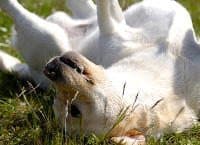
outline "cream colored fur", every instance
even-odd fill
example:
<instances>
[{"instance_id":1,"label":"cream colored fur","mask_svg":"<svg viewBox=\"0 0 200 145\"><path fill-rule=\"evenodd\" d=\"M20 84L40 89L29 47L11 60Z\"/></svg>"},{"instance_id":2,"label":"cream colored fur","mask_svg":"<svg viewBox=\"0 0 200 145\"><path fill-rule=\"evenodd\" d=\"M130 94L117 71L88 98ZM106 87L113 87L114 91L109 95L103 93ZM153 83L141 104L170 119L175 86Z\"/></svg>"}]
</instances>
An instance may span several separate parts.
<instances>
[{"instance_id":1,"label":"cream colored fur","mask_svg":"<svg viewBox=\"0 0 200 145\"><path fill-rule=\"evenodd\" d=\"M90 62L81 56L71 53L61 56L74 60L71 56L75 55L78 66L82 66L87 73L80 74L80 73L59 61L59 57L56 58L61 69L62 77L63 82L54 81L59 93L55 100L55 112L64 125L66 123L69 132L77 132L81 128L86 133L106 134L108 131L110 137L117 142L122 139L125 144L139 144L144 143L143 135L153 135L158 137L169 132L180 132L191 127L197 120L197 116L200 110L199 81L200 67L199 63L200 53L200 47L196 39L190 16L186 10L181 5L174 1L168 0L163 1L155 0L147 0L137 4L131 8L134 13L135 26L130 28L124 21L123 18L119 22L109 10L109 8L114 1L110 1L98 0L97 5L99 30L97 30L87 38L80 52L93 62ZM80 118L74 118L69 114L63 117L62 112L66 115L66 107L76 92L80 92L78 96L72 104L75 104L81 113L82 121L81 127L79 125ZM124 119L116 127L109 132L112 126L116 121L121 110L128 108ZM63 103L65 107L58 108L58 102ZM91 63L103 65L104 69ZM93 82L92 85L86 81L88 79ZM47 64L52 66L52 60Z\"/></svg>"}]
</instances>

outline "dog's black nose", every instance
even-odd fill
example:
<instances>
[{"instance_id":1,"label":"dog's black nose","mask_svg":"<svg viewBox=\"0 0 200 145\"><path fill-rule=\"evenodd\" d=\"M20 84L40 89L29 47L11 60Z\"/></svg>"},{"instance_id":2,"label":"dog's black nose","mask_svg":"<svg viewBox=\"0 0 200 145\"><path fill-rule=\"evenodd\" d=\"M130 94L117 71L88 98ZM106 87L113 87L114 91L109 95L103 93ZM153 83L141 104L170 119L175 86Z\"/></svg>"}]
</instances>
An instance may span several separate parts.
<instances>
[{"instance_id":1,"label":"dog's black nose","mask_svg":"<svg viewBox=\"0 0 200 145\"><path fill-rule=\"evenodd\" d=\"M57 57L55 58L48 63L46 65L43 72L44 72L44 73L47 77L53 81L57 80L61 75L60 68L59 60Z\"/></svg>"}]
</instances>

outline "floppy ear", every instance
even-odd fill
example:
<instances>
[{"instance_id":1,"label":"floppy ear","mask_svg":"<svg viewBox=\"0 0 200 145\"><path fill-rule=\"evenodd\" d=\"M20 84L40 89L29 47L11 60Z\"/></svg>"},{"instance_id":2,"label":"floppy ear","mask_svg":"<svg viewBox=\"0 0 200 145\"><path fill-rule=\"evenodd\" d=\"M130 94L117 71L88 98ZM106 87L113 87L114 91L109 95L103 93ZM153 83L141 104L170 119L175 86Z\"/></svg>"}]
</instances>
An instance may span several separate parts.
<instances>
[{"instance_id":1,"label":"floppy ear","mask_svg":"<svg viewBox=\"0 0 200 145\"><path fill-rule=\"evenodd\" d=\"M0 69L1 71L10 73L16 75L20 78L22 79L27 78L27 79L29 78L30 79L31 77L30 70L29 66L23 63L18 59L2 51L0 51Z\"/></svg>"}]
</instances>

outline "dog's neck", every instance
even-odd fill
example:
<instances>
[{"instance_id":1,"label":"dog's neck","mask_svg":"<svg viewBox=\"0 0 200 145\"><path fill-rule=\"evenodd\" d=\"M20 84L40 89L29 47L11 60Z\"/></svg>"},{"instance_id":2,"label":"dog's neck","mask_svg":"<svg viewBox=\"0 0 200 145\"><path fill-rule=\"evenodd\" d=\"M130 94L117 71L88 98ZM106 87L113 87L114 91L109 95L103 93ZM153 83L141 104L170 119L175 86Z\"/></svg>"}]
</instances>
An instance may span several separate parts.
<instances>
[{"instance_id":1,"label":"dog's neck","mask_svg":"<svg viewBox=\"0 0 200 145\"><path fill-rule=\"evenodd\" d=\"M186 96L180 96L174 92L173 88L169 84L173 83L173 73L168 73L163 70L164 75L168 75L168 78L163 78L162 74L152 74L152 72L146 72L145 68L143 73L141 70L135 70L135 72L128 68L123 68L127 70L122 72L122 68L115 71L115 73L113 68L113 73L110 73L109 77L112 78L112 83L116 89L115 88L115 93L117 93L120 97L124 103L124 109L129 106L130 115L128 114L127 116L112 133L114 134L119 132L123 135L125 133L129 132L131 128L143 133L158 136L165 132L176 130L182 131L185 127L190 126L192 122L196 119L194 112L196 107L192 108L184 98ZM184 120L185 122L185 126L180 126L180 123ZM129 123L129 131L124 127ZM115 96L112 96L113 101ZM131 69L136 69L135 67ZM196 101L198 101L196 97ZM157 131L160 130L160 132Z\"/></svg>"}]
</instances>

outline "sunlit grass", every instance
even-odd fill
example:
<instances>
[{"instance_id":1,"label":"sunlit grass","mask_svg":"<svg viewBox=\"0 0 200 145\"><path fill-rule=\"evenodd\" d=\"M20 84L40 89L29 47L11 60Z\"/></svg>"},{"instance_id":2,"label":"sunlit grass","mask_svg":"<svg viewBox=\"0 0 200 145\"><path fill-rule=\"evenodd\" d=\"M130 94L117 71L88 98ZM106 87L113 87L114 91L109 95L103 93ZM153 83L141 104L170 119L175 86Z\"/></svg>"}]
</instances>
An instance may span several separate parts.
<instances>
[{"instance_id":1,"label":"sunlit grass","mask_svg":"<svg viewBox=\"0 0 200 145\"><path fill-rule=\"evenodd\" d=\"M78 137L72 136L65 136L62 129L60 129L52 110L53 98L55 95L55 91L52 89L47 92L43 92L39 91L35 92L33 88L26 83L18 80L13 76L8 74L0 73L0 141L0 145L59 145L63 144L72 145L81 145L112 144L107 139L103 140L92 133L90 136L86 137L82 135ZM200 145L200 127L198 124L188 131L178 134L172 134L166 135L158 140L152 137L148 137L148 144L151 145L196 145ZM68 11L64 4L64 0L19 0L26 8L35 13L43 17L45 17L57 10L63 10ZM11 32L12 20L4 13L0 12L0 49L5 51L18 58L22 59L19 53L17 53L14 49L10 48L10 36ZM179 0L191 13L194 24L195 30L200 35L200 1L194 0ZM120 0L120 2L124 8L133 3L135 0Z\"/></svg>"}]
</instances>

